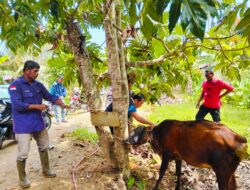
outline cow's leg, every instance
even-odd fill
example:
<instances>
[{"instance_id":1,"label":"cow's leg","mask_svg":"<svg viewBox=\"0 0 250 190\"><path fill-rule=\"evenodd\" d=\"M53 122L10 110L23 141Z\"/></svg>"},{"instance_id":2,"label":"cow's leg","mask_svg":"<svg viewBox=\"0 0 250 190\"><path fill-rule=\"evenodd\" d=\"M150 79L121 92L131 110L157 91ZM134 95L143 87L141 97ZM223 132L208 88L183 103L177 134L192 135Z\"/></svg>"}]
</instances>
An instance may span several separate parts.
<instances>
[{"instance_id":1,"label":"cow's leg","mask_svg":"<svg viewBox=\"0 0 250 190\"><path fill-rule=\"evenodd\" d=\"M230 190L235 190L237 187L235 176L234 172L231 176L230 181Z\"/></svg>"},{"instance_id":2,"label":"cow's leg","mask_svg":"<svg viewBox=\"0 0 250 190\"><path fill-rule=\"evenodd\" d=\"M218 183L219 190L234 190L237 188L230 188L230 180L232 173L230 172L226 169L221 169L220 167L220 170L217 170L215 171Z\"/></svg>"},{"instance_id":3,"label":"cow's leg","mask_svg":"<svg viewBox=\"0 0 250 190\"><path fill-rule=\"evenodd\" d=\"M167 151L165 151L162 156L162 160L159 174L159 177L155 186L153 189L154 190L158 190L158 187L163 177L168 166L169 160L169 155Z\"/></svg>"},{"instance_id":4,"label":"cow's leg","mask_svg":"<svg viewBox=\"0 0 250 190\"><path fill-rule=\"evenodd\" d=\"M175 161L176 165L176 172L177 180L175 190L180 190L181 182L181 172L182 160L180 160L176 159Z\"/></svg>"},{"instance_id":5,"label":"cow's leg","mask_svg":"<svg viewBox=\"0 0 250 190\"><path fill-rule=\"evenodd\" d=\"M216 175L218 183L219 189L220 190L236 190L236 182L235 178L234 173L236 169L239 164L239 159L237 156L230 154L227 153L229 152L218 151L220 150L214 150L214 155L213 153L212 158L213 158L211 164Z\"/></svg>"}]
</instances>

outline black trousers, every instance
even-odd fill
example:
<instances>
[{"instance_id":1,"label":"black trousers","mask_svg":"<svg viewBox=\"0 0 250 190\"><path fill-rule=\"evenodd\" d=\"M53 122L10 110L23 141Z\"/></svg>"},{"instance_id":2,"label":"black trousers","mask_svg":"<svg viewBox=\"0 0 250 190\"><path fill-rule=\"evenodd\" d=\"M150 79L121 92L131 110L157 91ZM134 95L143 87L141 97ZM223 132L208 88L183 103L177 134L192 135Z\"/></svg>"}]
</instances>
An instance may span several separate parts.
<instances>
[{"instance_id":1,"label":"black trousers","mask_svg":"<svg viewBox=\"0 0 250 190\"><path fill-rule=\"evenodd\" d=\"M215 109L211 108L208 108L203 105L201 106L200 107L198 113L196 115L196 120L203 120L208 113L210 113L210 115L211 115L214 122L218 122L219 123L221 121L220 116L220 110L219 108Z\"/></svg>"}]
</instances>

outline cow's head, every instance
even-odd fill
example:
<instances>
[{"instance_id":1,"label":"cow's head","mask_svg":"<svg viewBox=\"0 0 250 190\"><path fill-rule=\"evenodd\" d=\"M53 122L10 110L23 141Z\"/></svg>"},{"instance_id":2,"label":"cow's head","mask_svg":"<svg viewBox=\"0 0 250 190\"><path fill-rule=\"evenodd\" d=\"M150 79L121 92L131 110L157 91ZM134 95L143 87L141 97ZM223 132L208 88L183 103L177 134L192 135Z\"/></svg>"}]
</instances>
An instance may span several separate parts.
<instances>
[{"instance_id":1,"label":"cow's head","mask_svg":"<svg viewBox=\"0 0 250 190\"><path fill-rule=\"evenodd\" d=\"M138 146L143 144L147 142L147 140L148 142L151 136L151 131L152 129L150 127L140 126L136 128L131 132L131 133L129 137L123 141L125 144L129 144Z\"/></svg>"}]
</instances>

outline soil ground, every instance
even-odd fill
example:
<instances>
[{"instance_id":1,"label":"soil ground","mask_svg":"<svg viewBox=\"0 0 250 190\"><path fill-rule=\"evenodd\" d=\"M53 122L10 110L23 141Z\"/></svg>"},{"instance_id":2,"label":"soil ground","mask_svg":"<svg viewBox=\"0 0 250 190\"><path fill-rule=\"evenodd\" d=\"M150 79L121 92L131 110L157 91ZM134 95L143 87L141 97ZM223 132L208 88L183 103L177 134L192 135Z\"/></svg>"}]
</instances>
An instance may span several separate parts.
<instances>
[{"instance_id":1,"label":"soil ground","mask_svg":"<svg viewBox=\"0 0 250 190\"><path fill-rule=\"evenodd\" d=\"M32 183L28 190L69 190L73 189L84 190L120 190L123 182L120 175L107 166L107 164L103 158L101 151L98 146L85 142L73 140L63 135L77 128L82 127L87 128L91 131L95 131L90 122L90 117L89 113L80 113L67 116L68 123L53 124L49 132L51 144L55 147L50 151L51 165L57 174L57 178L46 178L41 175L41 169L39 157L36 145L33 139L30 154L27 163L26 171ZM147 144L144 146L135 150L134 154L130 154L130 165L132 177L129 179L130 183L128 189L132 190L151 189L155 183L158 176L160 158L151 152ZM16 153L17 145L11 141L5 141L3 147L0 151L0 190L14 190L21 189L18 184L18 175L16 169ZM184 165L183 170L183 189L208 190L217 190L217 184L212 171L208 170L195 169ZM244 161L238 168L236 174L239 190L250 190L250 165L248 161ZM174 171L174 165L170 164L170 169L165 176L160 187L167 190L174 189L175 178ZM72 177L72 171L78 162L80 163L76 170L75 174L76 186L74 185Z\"/></svg>"}]
</instances>

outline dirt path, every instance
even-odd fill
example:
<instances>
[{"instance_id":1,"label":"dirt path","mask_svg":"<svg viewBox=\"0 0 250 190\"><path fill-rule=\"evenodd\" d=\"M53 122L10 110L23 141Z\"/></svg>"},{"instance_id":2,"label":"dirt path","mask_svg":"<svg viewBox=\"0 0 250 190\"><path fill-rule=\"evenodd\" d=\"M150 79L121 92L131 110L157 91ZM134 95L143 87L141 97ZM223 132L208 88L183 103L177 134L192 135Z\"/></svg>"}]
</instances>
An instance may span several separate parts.
<instances>
[{"instance_id":1,"label":"dirt path","mask_svg":"<svg viewBox=\"0 0 250 190\"><path fill-rule=\"evenodd\" d=\"M36 144L34 140L32 140L31 145L31 150L27 161L27 165L26 170L30 179L32 183L30 189L34 190L65 189L72 189L72 182L68 179L71 178L71 167L84 155L81 155L81 151L78 151L78 156L71 153L70 149L71 147L71 142L61 136L67 132L70 132L79 127L84 127L89 128L90 131L94 131L94 127L91 127L89 113L80 113L68 117L68 122L57 125L53 124L49 131L49 134L51 143L55 148L50 151L52 161L52 165L56 172L58 177L51 179L44 178L41 174L41 167L40 163L39 156ZM10 190L21 189L18 185L18 176L16 168L16 160L17 144L10 141L4 141L3 147L0 151L0 190Z\"/></svg>"}]
</instances>

